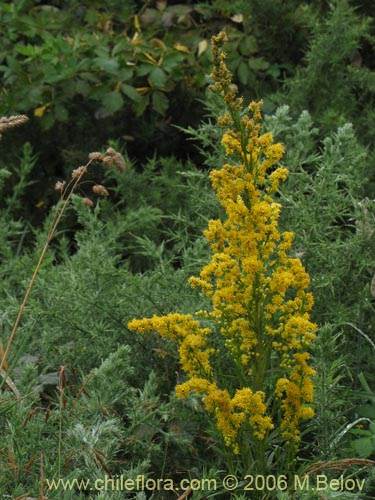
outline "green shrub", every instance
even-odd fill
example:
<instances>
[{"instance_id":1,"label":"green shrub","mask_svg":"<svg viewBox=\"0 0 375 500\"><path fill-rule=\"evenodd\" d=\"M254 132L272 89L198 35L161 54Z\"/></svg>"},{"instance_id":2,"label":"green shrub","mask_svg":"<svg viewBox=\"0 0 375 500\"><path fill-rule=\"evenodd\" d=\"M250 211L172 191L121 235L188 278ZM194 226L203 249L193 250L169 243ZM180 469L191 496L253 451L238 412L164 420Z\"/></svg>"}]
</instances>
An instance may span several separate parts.
<instances>
[{"instance_id":1,"label":"green shrub","mask_svg":"<svg viewBox=\"0 0 375 500\"><path fill-rule=\"evenodd\" d=\"M290 177L283 195L286 208L285 218L295 230L297 247L313 277L312 284L315 299L314 318L342 326L347 335L357 347L357 356L364 356L368 350L350 323L355 325L365 332L371 332L374 327L374 306L370 289L373 272L375 241L374 223L375 209L374 202L366 196L370 186L370 159L365 148L359 143L350 124L346 124L324 139L321 144L314 144L317 132L308 113L304 112L294 124L290 121L288 108L280 108L276 115L268 120L276 136L291 145L284 161L290 168ZM358 367L364 360L357 357L355 361Z\"/></svg>"},{"instance_id":2,"label":"green shrub","mask_svg":"<svg viewBox=\"0 0 375 500\"><path fill-rule=\"evenodd\" d=\"M312 8L306 18L311 20L311 36L309 46L304 57L304 63L298 67L295 75L287 83L288 101L292 107L300 112L306 108L312 115L315 123L319 124L324 134L341 126L349 121L354 124L361 142L373 145L372 131L374 120L375 74L371 55L375 41L373 19L358 12L360 5L352 7L347 1L337 0L330 5L329 11L321 15ZM280 97L279 102L285 103L285 92Z\"/></svg>"}]
</instances>

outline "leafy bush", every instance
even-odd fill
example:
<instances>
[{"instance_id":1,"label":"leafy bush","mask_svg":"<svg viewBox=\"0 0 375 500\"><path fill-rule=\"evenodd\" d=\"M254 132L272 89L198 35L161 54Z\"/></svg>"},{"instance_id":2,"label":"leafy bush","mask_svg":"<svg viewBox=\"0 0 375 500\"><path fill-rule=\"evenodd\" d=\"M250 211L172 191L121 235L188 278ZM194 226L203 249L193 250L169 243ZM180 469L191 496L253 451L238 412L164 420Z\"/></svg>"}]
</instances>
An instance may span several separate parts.
<instances>
[{"instance_id":1,"label":"leafy bush","mask_svg":"<svg viewBox=\"0 0 375 500\"><path fill-rule=\"evenodd\" d=\"M26 137L38 153L42 167L34 174L39 187L33 186L24 202L30 212L38 203L53 204L53 197L49 187L51 178L67 174L71 165L82 162L87 150L95 151L111 138L120 140L131 156L143 161L155 153L187 158L192 153L183 136L173 124L184 126L198 124L202 116L202 107L196 104L196 98L203 98L212 59L209 38L224 24L230 36L229 64L246 95L253 98L278 88L279 80L292 73L297 57L275 47L281 47L280 40L288 40L287 47L302 44L306 36L304 15L296 0L271 4L221 1L196 3L140 2L45 2L29 1L20 2L0 2L0 14L4 28L0 37L0 74L2 78L2 91L0 95L0 115L20 112L29 114L32 124L2 151L2 161L11 163Z\"/></svg>"},{"instance_id":2,"label":"leafy bush","mask_svg":"<svg viewBox=\"0 0 375 500\"><path fill-rule=\"evenodd\" d=\"M311 39L302 64L297 68L296 75L287 82L288 99L293 109L303 110L308 109L314 120L322 129L324 133L344 125L348 120L354 124L363 143L374 145L371 131L374 121L374 92L375 76L372 55L375 42L373 18L359 13L360 2L352 8L347 1L339 0L331 3L328 12L321 16L312 8L310 14L305 18L311 21ZM279 97L285 104L285 94Z\"/></svg>"},{"instance_id":3,"label":"leafy bush","mask_svg":"<svg viewBox=\"0 0 375 500\"><path fill-rule=\"evenodd\" d=\"M290 178L283 195L286 207L285 218L296 231L296 243L307 267L313 276L312 284L315 300L314 317L343 327L347 336L356 346L357 357L354 361L359 370L368 349L351 324L355 325L364 332L371 332L374 327L374 306L370 289L373 272L375 234L373 230L375 210L374 201L366 196L370 182L369 158L366 149L357 142L352 125L346 124L324 139L319 150L314 144L317 132L308 113L304 112L296 122L292 125L287 108L282 108L268 121L276 136L290 145L285 161L291 170Z\"/></svg>"}]
</instances>

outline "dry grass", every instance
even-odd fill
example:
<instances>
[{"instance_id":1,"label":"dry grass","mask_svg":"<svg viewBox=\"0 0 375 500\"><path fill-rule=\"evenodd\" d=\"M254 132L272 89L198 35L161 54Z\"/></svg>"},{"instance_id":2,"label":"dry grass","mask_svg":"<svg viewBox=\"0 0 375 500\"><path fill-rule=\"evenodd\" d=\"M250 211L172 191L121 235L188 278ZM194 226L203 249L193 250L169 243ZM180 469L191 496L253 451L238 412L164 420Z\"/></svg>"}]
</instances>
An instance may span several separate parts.
<instances>
[{"instance_id":1,"label":"dry grass","mask_svg":"<svg viewBox=\"0 0 375 500\"><path fill-rule=\"evenodd\" d=\"M366 467L372 467L375 465L375 461L367 459L353 458L347 458L349 459L344 459L326 462L322 461L317 462L311 465L306 469L305 474L318 474L324 471L342 472L355 466Z\"/></svg>"},{"instance_id":2,"label":"dry grass","mask_svg":"<svg viewBox=\"0 0 375 500\"><path fill-rule=\"evenodd\" d=\"M5 350L0 342L0 375L5 383L18 399L20 399L20 394L9 374L9 368L7 360L10 349L13 342L32 289L45 256L59 224L73 196L80 184L83 177L93 162L99 162L108 167L114 167L123 172L126 166L122 155L112 148L108 148L105 154L98 152L90 153L88 162L83 166L78 167L72 171L71 179L69 183L60 181L55 184L55 190L60 193L60 199L61 203L53 220L44 245L18 312L18 314L11 332ZM9 117L4 117L0 118L0 139L2 132L26 123L29 119L24 115L17 115ZM108 196L109 194L104 186L94 183L92 191L96 196ZM93 207L94 203L91 199L86 196L83 199L83 203L89 207Z\"/></svg>"}]
</instances>

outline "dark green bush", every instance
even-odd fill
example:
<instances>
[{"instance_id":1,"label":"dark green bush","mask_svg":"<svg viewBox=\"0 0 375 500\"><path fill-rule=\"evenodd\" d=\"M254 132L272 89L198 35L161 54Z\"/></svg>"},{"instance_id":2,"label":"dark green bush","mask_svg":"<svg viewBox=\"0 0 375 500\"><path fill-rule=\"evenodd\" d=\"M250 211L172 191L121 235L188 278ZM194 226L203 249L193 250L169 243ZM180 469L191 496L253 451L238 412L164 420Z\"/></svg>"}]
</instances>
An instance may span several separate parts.
<instances>
[{"instance_id":1,"label":"dark green bush","mask_svg":"<svg viewBox=\"0 0 375 500\"><path fill-rule=\"evenodd\" d=\"M353 2L353 8L347 1L335 0L325 14L321 15L310 7L310 15L305 18L310 20L311 38L302 64L297 68L296 75L287 82L288 100L293 108L300 112L305 109L309 110L315 121L325 133L349 121L354 124L361 142L374 146L372 130L375 122L375 77L373 57L375 42L375 27L373 18L360 13L361 2ZM280 102L285 104L285 95L279 95Z\"/></svg>"},{"instance_id":2,"label":"dark green bush","mask_svg":"<svg viewBox=\"0 0 375 500\"><path fill-rule=\"evenodd\" d=\"M66 175L73 165L82 162L87 151L96 151L111 138L118 139L132 157L143 161L154 154L197 157L175 125L186 126L199 123L204 109L195 99L203 98L211 67L210 37L224 26L230 36L229 63L246 96L253 98L275 90L286 74L292 74L294 65L300 56L286 49L305 43L306 33L304 16L298 1L269 3L227 2L222 1L194 3L162 2L39 2L30 0L21 2L0 2L0 13L3 29L0 35L0 75L2 79L0 98L0 116L15 113L28 113L32 123L13 142L9 140L6 148L1 147L4 166L14 160L14 153L22 144L22 139L27 138L39 156L41 168L33 173L38 184L30 189L26 205L29 212L41 201L47 206L53 201L48 186L55 176ZM280 40L287 42L283 50Z\"/></svg>"}]
</instances>

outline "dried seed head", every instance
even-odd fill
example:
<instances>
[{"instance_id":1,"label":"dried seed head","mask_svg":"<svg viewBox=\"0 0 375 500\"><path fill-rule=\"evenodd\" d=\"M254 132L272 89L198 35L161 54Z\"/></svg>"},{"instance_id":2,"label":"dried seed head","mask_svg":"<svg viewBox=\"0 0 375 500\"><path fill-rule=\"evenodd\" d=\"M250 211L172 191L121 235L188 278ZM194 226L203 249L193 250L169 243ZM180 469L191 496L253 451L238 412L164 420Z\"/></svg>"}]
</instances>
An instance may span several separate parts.
<instances>
[{"instance_id":1,"label":"dried seed head","mask_svg":"<svg viewBox=\"0 0 375 500\"><path fill-rule=\"evenodd\" d=\"M107 156L103 159L103 163L108 166L114 166L121 172L125 171L126 167L126 165L123 157L120 153L116 151L111 147L109 147L106 151Z\"/></svg>"},{"instance_id":2,"label":"dried seed head","mask_svg":"<svg viewBox=\"0 0 375 500\"><path fill-rule=\"evenodd\" d=\"M119 153L117 153L114 164L115 164L115 166L120 172L124 172L126 169L126 164L121 154Z\"/></svg>"},{"instance_id":3,"label":"dried seed head","mask_svg":"<svg viewBox=\"0 0 375 500\"><path fill-rule=\"evenodd\" d=\"M75 179L83 174L84 171L86 167L85 166L81 166L72 171L72 178Z\"/></svg>"},{"instance_id":4,"label":"dried seed head","mask_svg":"<svg viewBox=\"0 0 375 500\"><path fill-rule=\"evenodd\" d=\"M57 181L55 185L55 191L60 192L62 192L64 189L66 185L66 181Z\"/></svg>"},{"instance_id":5,"label":"dried seed head","mask_svg":"<svg viewBox=\"0 0 375 500\"><path fill-rule=\"evenodd\" d=\"M371 293L374 298L375 298L375 273L374 275L371 282Z\"/></svg>"},{"instance_id":6,"label":"dried seed head","mask_svg":"<svg viewBox=\"0 0 375 500\"><path fill-rule=\"evenodd\" d=\"M104 155L102 153L98 152L93 152L89 154L89 160L102 162L104 158Z\"/></svg>"},{"instance_id":7,"label":"dried seed head","mask_svg":"<svg viewBox=\"0 0 375 500\"><path fill-rule=\"evenodd\" d=\"M85 205L91 208L91 207L95 206L94 205L93 201L89 198L88 197L84 197L83 200L84 205Z\"/></svg>"},{"instance_id":8,"label":"dried seed head","mask_svg":"<svg viewBox=\"0 0 375 500\"><path fill-rule=\"evenodd\" d=\"M99 196L109 196L109 193L106 188L102 185L99 185L97 184L92 187L92 191Z\"/></svg>"},{"instance_id":9,"label":"dried seed head","mask_svg":"<svg viewBox=\"0 0 375 500\"><path fill-rule=\"evenodd\" d=\"M9 129L16 127L25 123L28 121L28 117L25 115L13 115L15 116L5 117L1 117L0 120L0 136L1 138L1 133Z\"/></svg>"},{"instance_id":10,"label":"dried seed head","mask_svg":"<svg viewBox=\"0 0 375 500\"><path fill-rule=\"evenodd\" d=\"M102 161L103 164L108 167L112 167L113 165L113 158L110 156L105 156Z\"/></svg>"}]
</instances>

